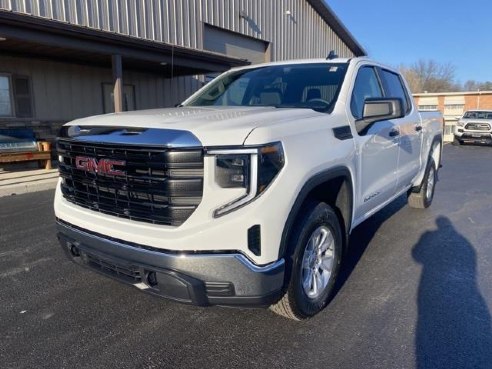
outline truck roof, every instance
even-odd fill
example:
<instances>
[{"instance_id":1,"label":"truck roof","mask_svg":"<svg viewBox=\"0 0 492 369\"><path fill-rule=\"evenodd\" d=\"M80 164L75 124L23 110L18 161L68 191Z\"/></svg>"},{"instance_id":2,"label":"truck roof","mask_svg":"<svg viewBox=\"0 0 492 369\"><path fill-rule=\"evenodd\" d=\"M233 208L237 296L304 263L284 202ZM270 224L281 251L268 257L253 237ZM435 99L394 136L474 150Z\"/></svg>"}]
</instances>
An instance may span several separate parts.
<instances>
[{"instance_id":1,"label":"truck roof","mask_svg":"<svg viewBox=\"0 0 492 369\"><path fill-rule=\"evenodd\" d=\"M352 60L362 60L373 61L366 57L355 57L353 58L337 58L331 59L321 58L299 59L294 59L278 61L262 63L232 68L233 70L237 69L254 68L259 66L280 65L298 64L321 63L326 63L330 64L335 63L346 63Z\"/></svg>"}]
</instances>

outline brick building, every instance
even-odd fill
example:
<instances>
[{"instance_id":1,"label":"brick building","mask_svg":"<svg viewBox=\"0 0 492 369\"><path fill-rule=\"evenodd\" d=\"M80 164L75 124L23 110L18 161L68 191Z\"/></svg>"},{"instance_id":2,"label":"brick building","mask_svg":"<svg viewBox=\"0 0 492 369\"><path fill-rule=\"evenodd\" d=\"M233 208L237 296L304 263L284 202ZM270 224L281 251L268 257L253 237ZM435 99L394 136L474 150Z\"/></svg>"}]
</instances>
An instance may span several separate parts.
<instances>
[{"instance_id":1,"label":"brick building","mask_svg":"<svg viewBox=\"0 0 492 369\"><path fill-rule=\"evenodd\" d=\"M473 91L471 92L457 92L435 93L419 93L413 95L419 110L428 111L432 111L439 110L443 115L445 120L444 141L452 141L453 137L452 133L458 119L462 116L465 111L477 109L481 109L492 110L492 91Z\"/></svg>"}]
</instances>

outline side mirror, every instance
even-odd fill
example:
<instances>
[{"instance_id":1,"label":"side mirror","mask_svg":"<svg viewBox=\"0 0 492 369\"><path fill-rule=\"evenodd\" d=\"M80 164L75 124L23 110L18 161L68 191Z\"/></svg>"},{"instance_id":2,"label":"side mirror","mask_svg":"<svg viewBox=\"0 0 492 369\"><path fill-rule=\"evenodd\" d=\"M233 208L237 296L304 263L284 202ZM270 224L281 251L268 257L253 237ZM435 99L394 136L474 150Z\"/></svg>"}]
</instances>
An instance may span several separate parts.
<instances>
[{"instance_id":1,"label":"side mirror","mask_svg":"<svg viewBox=\"0 0 492 369\"><path fill-rule=\"evenodd\" d=\"M400 118L404 116L405 114L402 109L403 104L401 98L367 98L364 103L363 118L356 121L356 129L359 134L366 132L369 127L375 122L380 121Z\"/></svg>"}]
</instances>

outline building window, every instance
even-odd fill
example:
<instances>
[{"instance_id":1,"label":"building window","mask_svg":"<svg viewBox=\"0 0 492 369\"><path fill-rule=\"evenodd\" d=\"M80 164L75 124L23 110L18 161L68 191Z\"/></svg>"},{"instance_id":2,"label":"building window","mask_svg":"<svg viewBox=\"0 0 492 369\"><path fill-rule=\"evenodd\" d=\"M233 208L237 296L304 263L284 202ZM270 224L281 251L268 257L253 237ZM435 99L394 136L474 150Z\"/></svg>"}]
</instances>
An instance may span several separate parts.
<instances>
[{"instance_id":1,"label":"building window","mask_svg":"<svg viewBox=\"0 0 492 369\"><path fill-rule=\"evenodd\" d=\"M16 76L13 78L14 82L14 87L15 105L16 117L23 118L28 118L33 116L33 113L31 97L31 85L29 77L20 76Z\"/></svg>"},{"instance_id":2,"label":"building window","mask_svg":"<svg viewBox=\"0 0 492 369\"><path fill-rule=\"evenodd\" d=\"M454 131L455 126L454 124L450 124L446 123L446 125L444 127L444 135L452 135Z\"/></svg>"},{"instance_id":3,"label":"building window","mask_svg":"<svg viewBox=\"0 0 492 369\"><path fill-rule=\"evenodd\" d=\"M9 117L13 116L12 101L12 90L11 85L10 76L0 74L0 117Z\"/></svg>"},{"instance_id":4,"label":"building window","mask_svg":"<svg viewBox=\"0 0 492 369\"><path fill-rule=\"evenodd\" d=\"M31 85L29 77L5 74L0 74L0 117L7 117L28 118L33 116L31 93Z\"/></svg>"},{"instance_id":5,"label":"building window","mask_svg":"<svg viewBox=\"0 0 492 369\"><path fill-rule=\"evenodd\" d=\"M462 115L464 111L464 105L462 104L446 104L444 107L444 114L449 115Z\"/></svg>"},{"instance_id":6,"label":"building window","mask_svg":"<svg viewBox=\"0 0 492 369\"><path fill-rule=\"evenodd\" d=\"M438 107L436 106L438 105L418 105L418 109L421 111L436 111Z\"/></svg>"},{"instance_id":7,"label":"building window","mask_svg":"<svg viewBox=\"0 0 492 369\"><path fill-rule=\"evenodd\" d=\"M136 110L135 93L135 85L125 84L123 87L123 111L127 111ZM103 97L103 103L104 113L111 113L115 111L114 104L113 84L109 83L102 83Z\"/></svg>"}]
</instances>

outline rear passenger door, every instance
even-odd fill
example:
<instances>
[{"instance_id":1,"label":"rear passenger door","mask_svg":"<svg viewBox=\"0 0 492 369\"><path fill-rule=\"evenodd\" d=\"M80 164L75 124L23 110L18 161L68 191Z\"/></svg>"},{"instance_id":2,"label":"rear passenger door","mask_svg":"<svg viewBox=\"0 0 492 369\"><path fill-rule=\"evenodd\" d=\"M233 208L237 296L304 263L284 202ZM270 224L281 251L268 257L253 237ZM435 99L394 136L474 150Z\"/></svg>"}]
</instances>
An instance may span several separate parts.
<instances>
[{"instance_id":1,"label":"rear passenger door","mask_svg":"<svg viewBox=\"0 0 492 369\"><path fill-rule=\"evenodd\" d=\"M374 122L369 129L358 134L355 139L357 149L358 173L358 203L356 207L355 219L366 218L395 194L397 179L396 174L397 170L399 143L398 123L392 120ZM350 111L355 121L355 125L357 128L357 121L361 119L363 115L364 103L367 98L380 98L384 96L384 91L376 67L365 65L358 70L352 91L350 103Z\"/></svg>"},{"instance_id":2,"label":"rear passenger door","mask_svg":"<svg viewBox=\"0 0 492 369\"><path fill-rule=\"evenodd\" d=\"M422 131L422 127L419 113L413 106L406 88L399 74L383 68L378 70L383 84L385 97L390 98L400 98L403 104L402 109L405 113L405 117L396 120L399 132L399 153L397 171L397 192L411 185L413 180L418 173L420 168Z\"/></svg>"}]
</instances>

